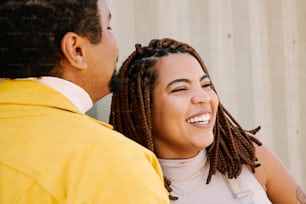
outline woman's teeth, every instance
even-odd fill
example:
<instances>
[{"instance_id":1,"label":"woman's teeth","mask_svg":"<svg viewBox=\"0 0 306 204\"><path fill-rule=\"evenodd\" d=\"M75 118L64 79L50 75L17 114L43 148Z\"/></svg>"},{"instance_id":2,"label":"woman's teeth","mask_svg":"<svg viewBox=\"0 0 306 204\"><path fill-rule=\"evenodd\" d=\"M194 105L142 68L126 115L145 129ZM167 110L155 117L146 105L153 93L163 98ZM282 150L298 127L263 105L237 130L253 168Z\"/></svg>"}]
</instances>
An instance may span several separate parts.
<instances>
[{"instance_id":1,"label":"woman's teeth","mask_svg":"<svg viewBox=\"0 0 306 204\"><path fill-rule=\"evenodd\" d=\"M190 123L200 123L207 124L209 121L211 117L209 113L208 113L206 114L205 114L198 116L187 119L187 122Z\"/></svg>"}]
</instances>

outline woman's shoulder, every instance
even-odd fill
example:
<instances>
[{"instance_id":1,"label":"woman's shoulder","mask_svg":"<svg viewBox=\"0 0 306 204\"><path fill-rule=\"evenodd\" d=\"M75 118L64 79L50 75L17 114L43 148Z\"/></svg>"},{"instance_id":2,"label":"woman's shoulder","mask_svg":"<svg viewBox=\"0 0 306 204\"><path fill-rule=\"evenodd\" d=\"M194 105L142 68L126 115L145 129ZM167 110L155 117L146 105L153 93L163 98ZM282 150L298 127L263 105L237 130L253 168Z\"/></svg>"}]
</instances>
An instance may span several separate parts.
<instances>
[{"instance_id":1,"label":"woman's shoulder","mask_svg":"<svg viewBox=\"0 0 306 204\"><path fill-rule=\"evenodd\" d=\"M265 190L270 200L274 203L298 203L300 198L299 199L297 194L299 187L297 183L294 179L290 174L289 170L286 168L284 164L278 156L265 145L255 146L256 150L256 156L260 165L259 167L255 169L255 174L254 174L256 178ZM304 194L300 189L299 191Z\"/></svg>"}]
</instances>

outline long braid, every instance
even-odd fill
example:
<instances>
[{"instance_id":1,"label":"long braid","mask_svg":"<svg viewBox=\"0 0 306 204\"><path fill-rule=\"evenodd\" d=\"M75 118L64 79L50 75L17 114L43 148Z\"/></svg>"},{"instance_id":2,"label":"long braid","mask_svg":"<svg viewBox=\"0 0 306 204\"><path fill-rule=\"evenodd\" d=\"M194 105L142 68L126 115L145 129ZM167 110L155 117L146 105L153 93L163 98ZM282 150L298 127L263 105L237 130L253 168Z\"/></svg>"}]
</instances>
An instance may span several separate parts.
<instances>
[{"instance_id":1,"label":"long braid","mask_svg":"<svg viewBox=\"0 0 306 204\"><path fill-rule=\"evenodd\" d=\"M188 53L196 58L206 74L210 77L204 62L196 50L187 44L173 40L168 38L151 40L148 46L143 46L136 44L136 49L124 62L120 70L120 77L123 82L123 89L120 93L115 93L112 98L110 121L114 128L133 140L153 151L154 151L154 143L152 135L151 114L151 104L154 99L152 95L152 87L157 77L157 73L153 69L154 64L162 57L174 53ZM243 164L247 166L254 172L256 167L258 167L254 144L261 145L261 142L253 136L259 131L260 127L250 131L244 130L229 112L224 107L220 101L219 104L214 131L214 141L210 146L206 148L210 167L206 183L208 184L211 180L213 175L218 171L229 178L236 178L241 174ZM165 185L168 191L171 192L171 182L165 177ZM174 200L178 198L170 196L170 199ZM212 85L213 91L217 92L213 84Z\"/></svg>"},{"instance_id":2,"label":"long braid","mask_svg":"<svg viewBox=\"0 0 306 204\"><path fill-rule=\"evenodd\" d=\"M220 162L220 158L218 158L220 150L220 137L217 136L220 135L221 128L220 130L220 123L218 123L219 119L217 118L221 117L217 114L216 118L216 122L214 130L214 140L213 144L208 147L207 150L208 159L210 163L210 167L209 172L206 183L208 184L210 181L212 177L216 172L217 167L218 169L221 173L225 174L227 171L226 163ZM221 164L225 164L224 165L222 168ZM225 161L225 159L221 159L224 161ZM219 162L219 167L218 165ZM223 158L222 156L221 158Z\"/></svg>"}]
</instances>

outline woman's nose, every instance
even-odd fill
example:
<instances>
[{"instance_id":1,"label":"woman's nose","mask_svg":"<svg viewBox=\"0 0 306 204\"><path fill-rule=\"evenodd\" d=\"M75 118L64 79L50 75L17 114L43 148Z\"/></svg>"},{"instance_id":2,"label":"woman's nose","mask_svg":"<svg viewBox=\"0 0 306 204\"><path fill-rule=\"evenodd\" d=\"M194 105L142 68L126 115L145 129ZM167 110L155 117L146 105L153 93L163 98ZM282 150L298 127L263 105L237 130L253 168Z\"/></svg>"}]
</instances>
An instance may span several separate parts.
<instances>
[{"instance_id":1,"label":"woman's nose","mask_svg":"<svg viewBox=\"0 0 306 204\"><path fill-rule=\"evenodd\" d=\"M202 89L203 90L198 91L192 98L192 100L191 98L192 103L196 104L199 103L203 103L207 102L211 100L211 98L209 94L210 93L206 93L208 92L206 91Z\"/></svg>"}]
</instances>

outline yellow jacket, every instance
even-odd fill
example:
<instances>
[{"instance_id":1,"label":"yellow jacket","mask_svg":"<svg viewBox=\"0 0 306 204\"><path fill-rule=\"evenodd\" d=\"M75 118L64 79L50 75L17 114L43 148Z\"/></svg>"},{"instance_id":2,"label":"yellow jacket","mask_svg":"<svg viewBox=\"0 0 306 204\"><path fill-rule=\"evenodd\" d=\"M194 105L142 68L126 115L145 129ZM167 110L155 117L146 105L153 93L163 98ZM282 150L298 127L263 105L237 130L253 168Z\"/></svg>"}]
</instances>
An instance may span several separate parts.
<instances>
[{"instance_id":1,"label":"yellow jacket","mask_svg":"<svg viewBox=\"0 0 306 204\"><path fill-rule=\"evenodd\" d=\"M6 204L17 203L36 204L63 203L76 204L160 204L169 203L167 191L163 188L163 179L161 169L156 158L153 153L144 148L111 129L111 125L105 124L79 112L73 104L64 96L52 89L37 82L25 80L4 80L0 85L0 204Z\"/></svg>"}]
</instances>

